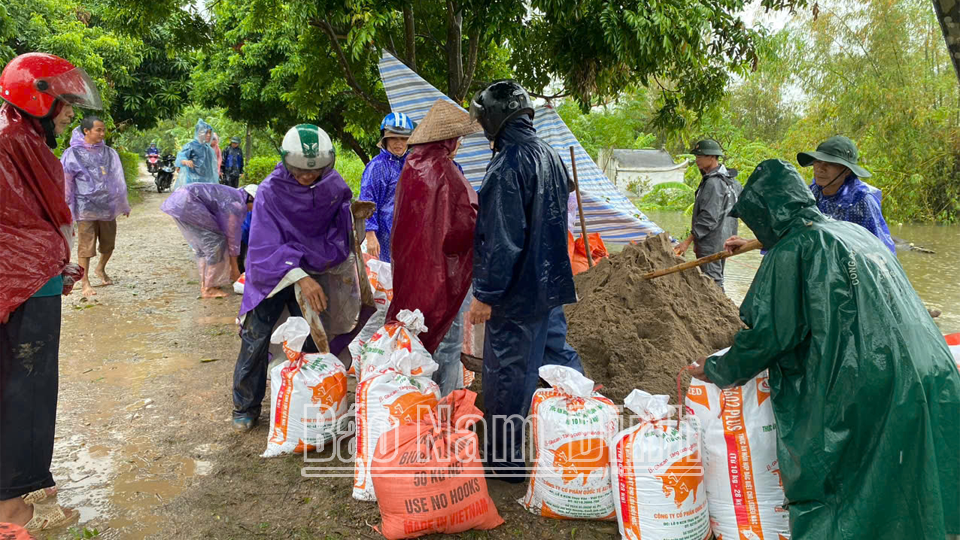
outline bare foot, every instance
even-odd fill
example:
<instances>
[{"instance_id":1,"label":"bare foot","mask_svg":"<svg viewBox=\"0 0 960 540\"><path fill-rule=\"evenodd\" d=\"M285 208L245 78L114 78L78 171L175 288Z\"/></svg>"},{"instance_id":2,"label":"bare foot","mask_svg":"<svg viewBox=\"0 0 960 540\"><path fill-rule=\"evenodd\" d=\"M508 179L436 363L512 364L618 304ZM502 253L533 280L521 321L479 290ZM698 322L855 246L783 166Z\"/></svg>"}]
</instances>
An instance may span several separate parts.
<instances>
[{"instance_id":1,"label":"bare foot","mask_svg":"<svg viewBox=\"0 0 960 540\"><path fill-rule=\"evenodd\" d=\"M97 292L93 288L89 282L85 281L82 284L82 295L87 297L96 296Z\"/></svg>"},{"instance_id":2,"label":"bare foot","mask_svg":"<svg viewBox=\"0 0 960 540\"><path fill-rule=\"evenodd\" d=\"M16 525L23 526L29 522L33 515L33 506L24 502L19 496L17 498L5 501L0 504L0 522L7 523L11 523Z\"/></svg>"},{"instance_id":3,"label":"bare foot","mask_svg":"<svg viewBox=\"0 0 960 540\"><path fill-rule=\"evenodd\" d=\"M95 270L95 273L102 282L102 286L109 286L115 284L112 280L106 273L104 269L99 269L99 268Z\"/></svg>"},{"instance_id":4,"label":"bare foot","mask_svg":"<svg viewBox=\"0 0 960 540\"><path fill-rule=\"evenodd\" d=\"M201 288L201 298L223 298L229 295L218 288L211 287L207 288Z\"/></svg>"}]
</instances>

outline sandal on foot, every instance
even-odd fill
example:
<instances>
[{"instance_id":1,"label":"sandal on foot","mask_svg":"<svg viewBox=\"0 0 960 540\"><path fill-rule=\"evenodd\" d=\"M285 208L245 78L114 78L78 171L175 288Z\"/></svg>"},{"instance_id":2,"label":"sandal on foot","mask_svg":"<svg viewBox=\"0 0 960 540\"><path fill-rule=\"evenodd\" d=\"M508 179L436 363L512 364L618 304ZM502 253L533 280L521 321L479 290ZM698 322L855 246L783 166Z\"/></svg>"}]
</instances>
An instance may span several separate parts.
<instances>
[{"instance_id":1,"label":"sandal on foot","mask_svg":"<svg viewBox=\"0 0 960 540\"><path fill-rule=\"evenodd\" d=\"M29 533L34 534L40 532L48 531L77 523L79 520L80 514L78 510L66 509L57 504L55 498L52 503L45 503L33 504L33 516L30 520L24 527Z\"/></svg>"},{"instance_id":2,"label":"sandal on foot","mask_svg":"<svg viewBox=\"0 0 960 540\"><path fill-rule=\"evenodd\" d=\"M23 501L28 504L34 504L43 501L50 497L56 498L57 494L57 490L56 486L51 488L42 488L34 491L22 496ZM52 489L53 493L47 491Z\"/></svg>"}]
</instances>

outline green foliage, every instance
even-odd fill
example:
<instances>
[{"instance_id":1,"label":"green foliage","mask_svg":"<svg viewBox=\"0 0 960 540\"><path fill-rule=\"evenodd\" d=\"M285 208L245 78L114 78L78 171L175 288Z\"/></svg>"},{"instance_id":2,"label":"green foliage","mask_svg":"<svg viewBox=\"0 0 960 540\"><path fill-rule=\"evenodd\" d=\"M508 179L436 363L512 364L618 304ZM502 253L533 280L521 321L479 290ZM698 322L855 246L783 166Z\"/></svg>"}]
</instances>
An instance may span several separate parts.
<instances>
[{"instance_id":1,"label":"green foliage","mask_svg":"<svg viewBox=\"0 0 960 540\"><path fill-rule=\"evenodd\" d=\"M689 185L685 182L666 182L658 184L651 189L642 199L638 206L642 211L663 210L683 211L688 215L692 213L696 188Z\"/></svg>"},{"instance_id":2,"label":"green foliage","mask_svg":"<svg viewBox=\"0 0 960 540\"><path fill-rule=\"evenodd\" d=\"M243 183L260 184L275 168L279 160L279 156L264 156L254 158L245 163Z\"/></svg>"},{"instance_id":3,"label":"green foliage","mask_svg":"<svg viewBox=\"0 0 960 540\"><path fill-rule=\"evenodd\" d=\"M125 181L127 185L128 197L131 203L138 202L142 198L139 189L141 184L139 180L140 165L141 159L138 154L122 150L118 150L119 155L123 169Z\"/></svg>"},{"instance_id":4,"label":"green foliage","mask_svg":"<svg viewBox=\"0 0 960 540\"><path fill-rule=\"evenodd\" d=\"M615 103L596 109L585 115L576 102L570 98L565 100L555 109L580 142L589 155L596 161L602 149L639 149L652 147L656 142L656 137L646 131L651 113L651 101L648 97L649 92L643 88L627 90Z\"/></svg>"}]
</instances>

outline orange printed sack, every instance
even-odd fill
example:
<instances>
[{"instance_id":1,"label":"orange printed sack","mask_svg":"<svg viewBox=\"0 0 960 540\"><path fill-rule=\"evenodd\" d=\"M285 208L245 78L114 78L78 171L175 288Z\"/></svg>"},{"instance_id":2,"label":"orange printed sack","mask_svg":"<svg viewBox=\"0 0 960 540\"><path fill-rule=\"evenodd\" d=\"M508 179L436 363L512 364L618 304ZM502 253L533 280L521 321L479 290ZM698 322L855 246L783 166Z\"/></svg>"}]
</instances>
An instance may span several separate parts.
<instances>
[{"instance_id":1,"label":"orange printed sack","mask_svg":"<svg viewBox=\"0 0 960 540\"><path fill-rule=\"evenodd\" d=\"M360 381L391 366L391 355L397 351L405 351L418 354L432 360L432 355L424 347L417 336L427 330L422 312L418 310L401 310L397 315L397 321L388 323L378 330L362 348L358 368L356 372Z\"/></svg>"},{"instance_id":2,"label":"orange printed sack","mask_svg":"<svg viewBox=\"0 0 960 540\"><path fill-rule=\"evenodd\" d=\"M960 369L960 333L955 333L944 336L949 348L951 351L958 369Z\"/></svg>"},{"instance_id":3,"label":"orange printed sack","mask_svg":"<svg viewBox=\"0 0 960 540\"><path fill-rule=\"evenodd\" d=\"M282 343L287 360L276 365L271 372L271 422L267 448L262 457L272 457L293 453L301 453L321 447L339 432L347 411L347 386L346 371L341 362L332 354L307 354L300 351L310 332L308 323L302 317L292 317L277 328L270 340L274 343Z\"/></svg>"},{"instance_id":4,"label":"orange printed sack","mask_svg":"<svg viewBox=\"0 0 960 540\"><path fill-rule=\"evenodd\" d=\"M539 376L550 384L552 389L538 389L533 397L530 411L535 448L534 468L526 496L518 502L535 514L555 518L615 520L614 496L609 471L609 455L608 440L618 432L619 411L612 401L593 391L595 383L576 370L565 366L547 365L539 368Z\"/></svg>"},{"instance_id":5,"label":"orange printed sack","mask_svg":"<svg viewBox=\"0 0 960 540\"><path fill-rule=\"evenodd\" d=\"M783 506L784 500L777 453L777 428L772 406L767 372L765 370L742 386L722 390L713 384L692 379L685 401L688 413L696 416L701 426L701 456L704 468L706 492L712 529L715 536L727 539L748 538L766 540L789 540L789 512ZM725 353L726 349L714 354Z\"/></svg>"},{"instance_id":6,"label":"orange printed sack","mask_svg":"<svg viewBox=\"0 0 960 540\"><path fill-rule=\"evenodd\" d=\"M406 422L417 422L436 408L440 395L439 386L430 379L439 366L430 357L404 350L398 350L391 355L390 361L374 374L362 379L356 390L356 437L355 478L353 497L358 500L371 501L377 500L370 469L378 442L382 434Z\"/></svg>"},{"instance_id":7,"label":"orange printed sack","mask_svg":"<svg viewBox=\"0 0 960 540\"><path fill-rule=\"evenodd\" d=\"M711 535L703 470L700 457L699 423L695 417L687 417L679 422L669 419L674 411L666 395L653 395L640 390L633 390L625 400L625 405L639 417L639 424L623 431L611 441L611 470L615 492L618 498L616 509L621 537L628 540L652 539L663 540L703 540Z\"/></svg>"},{"instance_id":8,"label":"orange printed sack","mask_svg":"<svg viewBox=\"0 0 960 540\"><path fill-rule=\"evenodd\" d=\"M382 517L381 532L388 539L413 538L434 533L455 534L473 529L488 530L504 523L488 493L477 435L469 428L483 417L482 412L474 406L477 394L467 390L456 390L441 401L436 411L421 417L418 423L405 423L382 435L377 445L372 468L373 483L377 492L391 495L377 499Z\"/></svg>"}]
</instances>

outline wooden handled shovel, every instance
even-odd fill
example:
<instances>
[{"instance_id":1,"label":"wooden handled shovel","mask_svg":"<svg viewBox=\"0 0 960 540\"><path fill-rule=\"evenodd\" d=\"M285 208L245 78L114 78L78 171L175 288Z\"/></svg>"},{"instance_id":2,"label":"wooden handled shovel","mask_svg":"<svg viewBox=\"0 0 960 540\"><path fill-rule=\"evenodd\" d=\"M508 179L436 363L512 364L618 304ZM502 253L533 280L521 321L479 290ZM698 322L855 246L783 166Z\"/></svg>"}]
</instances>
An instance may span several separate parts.
<instances>
[{"instance_id":1,"label":"wooden handled shovel","mask_svg":"<svg viewBox=\"0 0 960 540\"><path fill-rule=\"evenodd\" d=\"M690 269L712 262L721 260L736 255L762 248L762 244L757 240L751 240L732 253L723 251L691 261L680 264L675 266L645 274L642 279L647 280Z\"/></svg>"}]
</instances>

